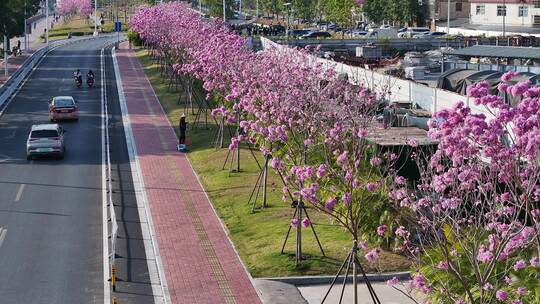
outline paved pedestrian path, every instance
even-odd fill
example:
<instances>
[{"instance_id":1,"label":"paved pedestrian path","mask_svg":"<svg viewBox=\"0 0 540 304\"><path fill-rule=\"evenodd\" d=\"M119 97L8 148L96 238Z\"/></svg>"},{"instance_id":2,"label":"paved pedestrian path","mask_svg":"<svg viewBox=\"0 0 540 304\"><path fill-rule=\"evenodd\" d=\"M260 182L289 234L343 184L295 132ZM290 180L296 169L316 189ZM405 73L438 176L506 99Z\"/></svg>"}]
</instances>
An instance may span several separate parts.
<instances>
[{"instance_id":1,"label":"paved pedestrian path","mask_svg":"<svg viewBox=\"0 0 540 304\"><path fill-rule=\"evenodd\" d=\"M126 44L122 44L116 53L131 125L145 189L147 195L169 291L173 303L205 304L210 303L238 303L255 304L260 302L250 277L243 266L208 198L186 156L176 151L176 136L138 60L133 52L126 49Z\"/></svg>"}]
</instances>

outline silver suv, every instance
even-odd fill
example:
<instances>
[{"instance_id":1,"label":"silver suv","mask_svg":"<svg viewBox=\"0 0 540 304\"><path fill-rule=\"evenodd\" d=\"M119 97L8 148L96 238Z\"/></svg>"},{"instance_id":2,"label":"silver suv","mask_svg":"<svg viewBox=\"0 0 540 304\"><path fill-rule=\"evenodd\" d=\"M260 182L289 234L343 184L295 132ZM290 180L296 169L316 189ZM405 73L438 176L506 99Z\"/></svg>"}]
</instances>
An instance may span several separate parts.
<instances>
[{"instance_id":1,"label":"silver suv","mask_svg":"<svg viewBox=\"0 0 540 304\"><path fill-rule=\"evenodd\" d=\"M35 156L46 155L53 155L62 158L64 157L65 151L64 134L65 132L61 126L57 124L40 124L38 125L33 125L27 140L27 159L30 160Z\"/></svg>"}]
</instances>

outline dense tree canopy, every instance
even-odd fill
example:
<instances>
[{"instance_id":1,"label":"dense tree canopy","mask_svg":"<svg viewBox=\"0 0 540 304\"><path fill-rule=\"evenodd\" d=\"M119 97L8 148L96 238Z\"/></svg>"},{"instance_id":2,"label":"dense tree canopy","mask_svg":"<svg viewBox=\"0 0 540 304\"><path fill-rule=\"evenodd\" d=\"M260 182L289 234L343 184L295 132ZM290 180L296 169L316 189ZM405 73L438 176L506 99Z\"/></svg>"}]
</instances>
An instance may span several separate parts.
<instances>
[{"instance_id":1,"label":"dense tree canopy","mask_svg":"<svg viewBox=\"0 0 540 304\"><path fill-rule=\"evenodd\" d=\"M327 0L324 10L325 14L327 20L333 22L342 26L348 26L352 24L352 11L357 5L355 0Z\"/></svg>"},{"instance_id":2,"label":"dense tree canopy","mask_svg":"<svg viewBox=\"0 0 540 304\"><path fill-rule=\"evenodd\" d=\"M24 31L24 20L29 17L34 15L38 11L40 2L39 0L0 0L0 36L7 35L9 38L23 33Z\"/></svg>"},{"instance_id":3,"label":"dense tree canopy","mask_svg":"<svg viewBox=\"0 0 540 304\"><path fill-rule=\"evenodd\" d=\"M387 21L398 24L406 24L410 25L423 21L421 6L417 0L365 0L363 7L363 10L369 20L378 23L382 23L383 21Z\"/></svg>"},{"instance_id":4,"label":"dense tree canopy","mask_svg":"<svg viewBox=\"0 0 540 304\"><path fill-rule=\"evenodd\" d=\"M209 13L213 16L222 18L223 14L223 0L205 0L207 1L203 1L209 8ZM226 0L226 14L227 18L232 18L234 13L235 1L233 0Z\"/></svg>"}]
</instances>

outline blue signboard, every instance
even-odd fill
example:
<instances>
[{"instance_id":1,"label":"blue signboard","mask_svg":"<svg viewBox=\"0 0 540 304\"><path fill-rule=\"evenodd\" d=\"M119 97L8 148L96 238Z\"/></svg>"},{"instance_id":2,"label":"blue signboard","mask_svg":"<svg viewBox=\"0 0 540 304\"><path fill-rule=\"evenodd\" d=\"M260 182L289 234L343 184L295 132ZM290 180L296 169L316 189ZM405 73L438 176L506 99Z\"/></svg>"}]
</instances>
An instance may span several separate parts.
<instances>
[{"instance_id":1,"label":"blue signboard","mask_svg":"<svg viewBox=\"0 0 540 304\"><path fill-rule=\"evenodd\" d=\"M116 23L115 21L115 30L116 32L120 32L121 30L121 22L117 21Z\"/></svg>"}]
</instances>

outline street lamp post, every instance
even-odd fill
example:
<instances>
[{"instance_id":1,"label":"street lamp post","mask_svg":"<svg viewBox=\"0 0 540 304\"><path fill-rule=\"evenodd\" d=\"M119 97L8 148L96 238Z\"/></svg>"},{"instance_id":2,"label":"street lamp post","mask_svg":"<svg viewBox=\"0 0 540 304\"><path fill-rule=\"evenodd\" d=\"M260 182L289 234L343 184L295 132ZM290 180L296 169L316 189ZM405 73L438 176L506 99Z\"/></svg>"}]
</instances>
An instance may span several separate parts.
<instances>
[{"instance_id":1,"label":"street lamp post","mask_svg":"<svg viewBox=\"0 0 540 304\"><path fill-rule=\"evenodd\" d=\"M4 52L4 73L7 78L8 75L8 49L7 47L8 43L7 34L4 34L4 40L3 44Z\"/></svg>"},{"instance_id":2,"label":"street lamp post","mask_svg":"<svg viewBox=\"0 0 540 304\"><path fill-rule=\"evenodd\" d=\"M226 0L223 0L223 21L226 22Z\"/></svg>"},{"instance_id":3,"label":"street lamp post","mask_svg":"<svg viewBox=\"0 0 540 304\"><path fill-rule=\"evenodd\" d=\"M46 14L46 33L45 35L46 45L49 45L49 9L48 0L46 0L45 8Z\"/></svg>"},{"instance_id":4,"label":"street lamp post","mask_svg":"<svg viewBox=\"0 0 540 304\"><path fill-rule=\"evenodd\" d=\"M202 15L202 0L199 0L199 11Z\"/></svg>"},{"instance_id":5,"label":"street lamp post","mask_svg":"<svg viewBox=\"0 0 540 304\"><path fill-rule=\"evenodd\" d=\"M505 20L507 11L506 6L506 0L503 0L503 24L502 33L503 35L501 36L505 37L506 36L505 29L506 31L505 26Z\"/></svg>"},{"instance_id":6,"label":"street lamp post","mask_svg":"<svg viewBox=\"0 0 540 304\"><path fill-rule=\"evenodd\" d=\"M256 20L259 16L259 0L257 0L256 3Z\"/></svg>"},{"instance_id":7,"label":"street lamp post","mask_svg":"<svg viewBox=\"0 0 540 304\"><path fill-rule=\"evenodd\" d=\"M94 36L97 36L98 35L97 28L98 17L97 14L98 0L95 0L95 5L94 16L95 14L94 19L95 17L94 22Z\"/></svg>"},{"instance_id":8,"label":"street lamp post","mask_svg":"<svg viewBox=\"0 0 540 304\"><path fill-rule=\"evenodd\" d=\"M447 0L447 34L450 34L450 16L451 4L450 0Z\"/></svg>"},{"instance_id":9,"label":"street lamp post","mask_svg":"<svg viewBox=\"0 0 540 304\"><path fill-rule=\"evenodd\" d=\"M287 44L289 43L290 21L290 9L291 3L289 2L285 3L282 5L285 6L287 9L287 23L286 32Z\"/></svg>"},{"instance_id":10,"label":"street lamp post","mask_svg":"<svg viewBox=\"0 0 540 304\"><path fill-rule=\"evenodd\" d=\"M26 52L28 48L27 39L27 27L26 10L26 0L25 0L24 5L25 5L24 14L24 44L25 52Z\"/></svg>"}]
</instances>

